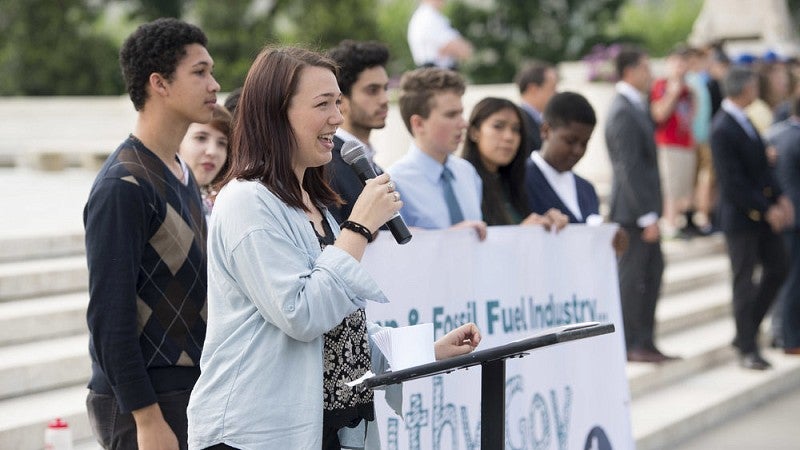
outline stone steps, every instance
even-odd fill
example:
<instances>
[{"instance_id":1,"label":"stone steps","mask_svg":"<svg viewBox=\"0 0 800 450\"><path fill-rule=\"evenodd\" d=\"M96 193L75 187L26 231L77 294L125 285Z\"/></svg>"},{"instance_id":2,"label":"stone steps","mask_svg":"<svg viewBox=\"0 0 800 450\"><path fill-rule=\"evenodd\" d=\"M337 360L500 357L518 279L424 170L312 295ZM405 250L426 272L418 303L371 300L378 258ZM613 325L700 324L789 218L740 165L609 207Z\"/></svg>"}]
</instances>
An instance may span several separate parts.
<instances>
[{"instance_id":1,"label":"stone steps","mask_svg":"<svg viewBox=\"0 0 800 450\"><path fill-rule=\"evenodd\" d=\"M719 253L712 253L676 263L667 263L664 273L662 283L662 297L671 295L695 289L699 286L703 286L718 281L727 279L729 275L729 260L727 255Z\"/></svg>"},{"instance_id":2,"label":"stone steps","mask_svg":"<svg viewBox=\"0 0 800 450\"><path fill-rule=\"evenodd\" d=\"M735 328L732 318L726 316L667 335L658 339L656 343L665 354L682 357L682 359L659 364L637 363L628 363L626 370L628 377L631 396L634 402L654 391L683 380L696 374L730 361L735 357L735 353L730 344L734 334Z\"/></svg>"},{"instance_id":3,"label":"stone steps","mask_svg":"<svg viewBox=\"0 0 800 450\"><path fill-rule=\"evenodd\" d=\"M694 289L675 294L663 296L658 302L656 314L657 326L655 331L657 338L705 323L721 317L731 317L732 310L730 281L726 278L706 285L701 285Z\"/></svg>"},{"instance_id":4,"label":"stone steps","mask_svg":"<svg viewBox=\"0 0 800 450\"><path fill-rule=\"evenodd\" d=\"M13 398L0 400L0 446L4 449L27 450L42 449L44 433L47 423L55 418L59 417L67 421L72 432L73 439L77 441L89 439L92 435L86 412L85 400L88 392L84 383L81 384Z\"/></svg>"},{"instance_id":5,"label":"stone steps","mask_svg":"<svg viewBox=\"0 0 800 450\"><path fill-rule=\"evenodd\" d=\"M88 334L62 337L22 344L0 347L0 398L8 398L37 393L76 384L85 384L91 374L91 362L88 353Z\"/></svg>"},{"instance_id":6,"label":"stone steps","mask_svg":"<svg viewBox=\"0 0 800 450\"><path fill-rule=\"evenodd\" d=\"M720 232L709 236L695 238L686 240L682 239L673 239L662 242L662 248L668 265L670 264L693 259L712 254L719 254L726 255L725 243L723 235Z\"/></svg>"},{"instance_id":7,"label":"stone steps","mask_svg":"<svg viewBox=\"0 0 800 450\"><path fill-rule=\"evenodd\" d=\"M46 423L59 416L69 423L74 439L85 441L92 438L85 407L86 385L91 372L86 321L88 271L86 266L83 232L18 234L0 239L0 449L42 449Z\"/></svg>"},{"instance_id":8,"label":"stone steps","mask_svg":"<svg viewBox=\"0 0 800 450\"><path fill-rule=\"evenodd\" d=\"M80 255L85 254L84 234L80 231L67 234L62 233L47 235L38 234L17 236L13 238L0 239L0 263L66 256Z\"/></svg>"},{"instance_id":9,"label":"stone steps","mask_svg":"<svg viewBox=\"0 0 800 450\"><path fill-rule=\"evenodd\" d=\"M800 389L800 359L769 348L764 349L765 356L773 365L775 369L760 372L743 369L738 366L737 355L731 344L735 331L732 314L730 276L723 244L713 252L721 258L700 252L689 258L671 259L664 277L664 294L660 300L657 312L657 344L666 354L682 356L681 360L658 364L628 363L626 369L631 395L631 422L637 450L672 449L684 441L756 407L788 391Z\"/></svg>"},{"instance_id":10,"label":"stone steps","mask_svg":"<svg viewBox=\"0 0 800 450\"><path fill-rule=\"evenodd\" d=\"M81 255L0 263L0 302L45 295L71 292L84 291L88 288L88 270L85 256Z\"/></svg>"},{"instance_id":11,"label":"stone steps","mask_svg":"<svg viewBox=\"0 0 800 450\"><path fill-rule=\"evenodd\" d=\"M86 317L86 310L89 298L88 293L84 292L73 293L0 302L0 346L5 346L61 336L73 335L87 332Z\"/></svg>"},{"instance_id":12,"label":"stone steps","mask_svg":"<svg viewBox=\"0 0 800 450\"><path fill-rule=\"evenodd\" d=\"M671 449L681 442L777 396L791 390L800 388L800 358L784 355L778 351L768 349L763 352L773 365L773 369L765 371L742 370L734 361L698 373L633 401L631 407L631 419L637 450Z\"/></svg>"}]
</instances>

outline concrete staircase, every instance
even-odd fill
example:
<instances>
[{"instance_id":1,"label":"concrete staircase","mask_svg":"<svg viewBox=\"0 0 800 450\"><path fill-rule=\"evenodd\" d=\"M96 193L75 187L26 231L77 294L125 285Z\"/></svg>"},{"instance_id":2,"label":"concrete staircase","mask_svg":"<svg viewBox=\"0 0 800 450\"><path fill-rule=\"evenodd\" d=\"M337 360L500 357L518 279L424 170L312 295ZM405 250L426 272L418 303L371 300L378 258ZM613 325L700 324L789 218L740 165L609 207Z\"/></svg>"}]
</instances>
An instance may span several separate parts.
<instances>
[{"instance_id":1,"label":"concrete staircase","mask_svg":"<svg viewBox=\"0 0 800 450\"><path fill-rule=\"evenodd\" d=\"M82 233L0 240L0 449L42 449L45 426L51 420L59 416L68 422L75 440L80 441L92 437L85 409L86 383L90 374L90 360L88 354L88 334L84 317L88 303L87 282L88 278Z\"/></svg>"},{"instance_id":2,"label":"concrete staircase","mask_svg":"<svg viewBox=\"0 0 800 450\"><path fill-rule=\"evenodd\" d=\"M671 240L664 244L667 261L662 295L657 310L657 344L666 354L682 356L682 360L659 364L628 363L627 370L632 399L631 417L634 436L639 450L680 448L680 443L778 396L791 390L800 389L800 358L785 355L777 350L765 349L765 356L773 365L775 369L761 372L739 368L736 353L730 344L735 333L732 313L729 263L721 234L706 238L696 238L690 241ZM769 320L765 320L761 330L767 329Z\"/></svg>"},{"instance_id":3,"label":"concrete staircase","mask_svg":"<svg viewBox=\"0 0 800 450\"><path fill-rule=\"evenodd\" d=\"M728 260L721 235L687 241L668 241L664 245L668 261L662 298L658 308L658 344L665 353L683 356L682 360L661 364L628 364L627 371L632 396L631 413L634 435L639 450L677 448L681 442L785 392L800 388L800 359L768 350L766 355L776 368L762 373L739 369L730 343L734 330L731 314ZM82 235L76 234L0 240L0 449L41 449L46 422L59 416L68 421L78 449L96 450L85 411L86 382L89 375L88 339L85 321L87 276Z\"/></svg>"}]
</instances>

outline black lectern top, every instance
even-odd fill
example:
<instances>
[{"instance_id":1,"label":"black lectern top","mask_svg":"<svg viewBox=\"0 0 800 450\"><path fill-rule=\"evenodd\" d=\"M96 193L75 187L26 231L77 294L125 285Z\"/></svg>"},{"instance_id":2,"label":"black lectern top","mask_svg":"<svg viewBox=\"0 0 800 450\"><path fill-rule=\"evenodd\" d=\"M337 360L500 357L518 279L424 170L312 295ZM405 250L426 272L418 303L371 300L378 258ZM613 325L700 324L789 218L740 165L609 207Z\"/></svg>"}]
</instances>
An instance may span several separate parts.
<instances>
[{"instance_id":1,"label":"black lectern top","mask_svg":"<svg viewBox=\"0 0 800 450\"><path fill-rule=\"evenodd\" d=\"M574 324L551 328L542 331L531 336L502 345L486 349L474 351L468 354L382 374L366 379L364 383L366 387L372 388L409 381L415 379L467 368L488 362L523 356L527 355L530 350L579 339L611 333L616 329L612 323L583 322Z\"/></svg>"}]
</instances>

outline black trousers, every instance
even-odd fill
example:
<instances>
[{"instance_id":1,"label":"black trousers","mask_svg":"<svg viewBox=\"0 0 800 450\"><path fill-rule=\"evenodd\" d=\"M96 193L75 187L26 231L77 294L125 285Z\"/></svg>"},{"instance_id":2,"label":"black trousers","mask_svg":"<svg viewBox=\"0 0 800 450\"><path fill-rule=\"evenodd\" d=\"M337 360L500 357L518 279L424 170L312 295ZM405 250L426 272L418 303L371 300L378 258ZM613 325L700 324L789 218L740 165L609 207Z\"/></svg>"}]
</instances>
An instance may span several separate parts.
<instances>
[{"instance_id":1,"label":"black trousers","mask_svg":"<svg viewBox=\"0 0 800 450\"><path fill-rule=\"evenodd\" d=\"M756 231L726 232L725 236L733 277L733 304L736 327L736 334L733 344L742 354L750 353L758 350L756 339L762 321L774 300L787 274L787 257L781 237L772 232L766 225ZM761 274L758 280L754 280L755 268L761 266Z\"/></svg>"},{"instance_id":2,"label":"black trousers","mask_svg":"<svg viewBox=\"0 0 800 450\"><path fill-rule=\"evenodd\" d=\"M98 442L104 449L117 450L138 450L136 425L132 413L121 413L114 395L99 394L90 390L86 402L89 419L94 435ZM181 450L188 449L188 422L186 412L191 390L164 393L157 395L158 403L165 420L176 435Z\"/></svg>"},{"instance_id":3,"label":"black trousers","mask_svg":"<svg viewBox=\"0 0 800 450\"><path fill-rule=\"evenodd\" d=\"M618 267L620 287L620 296L626 345L628 351L641 349L655 350L654 339L655 314L656 306L660 293L664 268L664 260L661 248L660 242L649 243L642 240L642 229L637 227L624 226L629 236L629 247L620 259Z\"/></svg>"},{"instance_id":4,"label":"black trousers","mask_svg":"<svg viewBox=\"0 0 800 450\"><path fill-rule=\"evenodd\" d=\"M784 283L779 296L780 305L774 306L780 306L782 310L777 312L779 319L783 322L781 327L783 342L785 348L796 348L800 347L800 232L794 230L784 234L784 242L788 251L789 265L788 275Z\"/></svg>"}]
</instances>

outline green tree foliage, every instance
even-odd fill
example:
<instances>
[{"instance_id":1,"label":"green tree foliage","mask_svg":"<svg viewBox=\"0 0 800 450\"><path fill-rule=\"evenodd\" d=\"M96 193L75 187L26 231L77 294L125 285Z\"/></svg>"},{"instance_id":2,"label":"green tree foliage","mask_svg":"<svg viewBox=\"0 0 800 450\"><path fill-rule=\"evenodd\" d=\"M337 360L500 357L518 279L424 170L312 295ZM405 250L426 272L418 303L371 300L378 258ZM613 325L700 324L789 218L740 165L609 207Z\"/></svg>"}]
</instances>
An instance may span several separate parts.
<instances>
[{"instance_id":1,"label":"green tree foliage","mask_svg":"<svg viewBox=\"0 0 800 450\"><path fill-rule=\"evenodd\" d=\"M95 31L93 25L100 11L99 6L91 6L83 0L0 0L0 87L0 95L65 95L88 94L120 94L124 88L116 61L118 49L111 39Z\"/></svg>"},{"instance_id":2,"label":"green tree foliage","mask_svg":"<svg viewBox=\"0 0 800 450\"><path fill-rule=\"evenodd\" d=\"M653 0L640 2L628 2L620 9L618 19L614 25L608 28L608 35L615 39L622 40L620 36L638 36L649 53L654 56L663 56L678 43L685 42L691 32L692 27L702 8L703 0Z\"/></svg>"},{"instance_id":3,"label":"green tree foliage","mask_svg":"<svg viewBox=\"0 0 800 450\"><path fill-rule=\"evenodd\" d=\"M367 40L380 39L375 12L378 6L376 0L338 0L334 2L322 2L311 0L293 0L281 4L281 9L276 11L277 15L282 17L289 26L284 27L281 34L282 41L288 43L306 43L321 49L329 48L344 39Z\"/></svg>"},{"instance_id":4,"label":"green tree foliage","mask_svg":"<svg viewBox=\"0 0 800 450\"><path fill-rule=\"evenodd\" d=\"M133 6L131 12L131 17L144 20L149 21L162 17L173 17L178 18L182 17L187 0L136 0L132 2ZM224 4L219 3L219 6L224 8ZM110 0L104 0L107 2Z\"/></svg>"},{"instance_id":5,"label":"green tree foliage","mask_svg":"<svg viewBox=\"0 0 800 450\"><path fill-rule=\"evenodd\" d=\"M505 83L510 81L521 64L532 58L555 62L580 58L593 44L606 40L605 31L607 24L611 23L624 0L529 0L524 2L516 0L495 0L490 3L480 3L464 0L457 0L450 5L448 13L452 23L475 47L475 56L463 67L465 72L474 83Z\"/></svg>"},{"instance_id":6,"label":"green tree foliage","mask_svg":"<svg viewBox=\"0 0 800 450\"><path fill-rule=\"evenodd\" d=\"M242 85L247 72L256 54L267 42L277 42L274 21L271 9L257 9L250 0L227 0L224 5L215 0L196 0L193 13L209 39L209 51L215 62L215 76L223 92L228 92Z\"/></svg>"},{"instance_id":7,"label":"green tree foliage","mask_svg":"<svg viewBox=\"0 0 800 450\"><path fill-rule=\"evenodd\" d=\"M378 15L378 24L380 35L379 40L383 42L389 47L391 56L387 71L392 76L397 77L407 70L414 68L413 62L407 40L407 26L417 4L407 0L381 0Z\"/></svg>"},{"instance_id":8,"label":"green tree foliage","mask_svg":"<svg viewBox=\"0 0 800 450\"><path fill-rule=\"evenodd\" d=\"M190 14L205 31L209 39L209 51L215 60L215 75L224 91L230 91L242 84L253 58L265 44L305 45L311 48L323 51L338 44L342 39L377 40L387 43L392 53L392 62L389 69L400 71L407 69L410 64L410 55L405 36L407 22L415 4L406 0L341 0L334 2L321 2L313 0L277 0L272 3L247 0L229 0L223 5L213 0L194 0Z\"/></svg>"}]
</instances>

